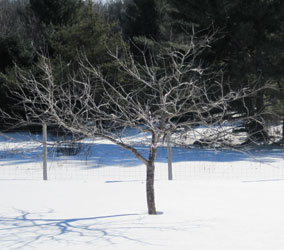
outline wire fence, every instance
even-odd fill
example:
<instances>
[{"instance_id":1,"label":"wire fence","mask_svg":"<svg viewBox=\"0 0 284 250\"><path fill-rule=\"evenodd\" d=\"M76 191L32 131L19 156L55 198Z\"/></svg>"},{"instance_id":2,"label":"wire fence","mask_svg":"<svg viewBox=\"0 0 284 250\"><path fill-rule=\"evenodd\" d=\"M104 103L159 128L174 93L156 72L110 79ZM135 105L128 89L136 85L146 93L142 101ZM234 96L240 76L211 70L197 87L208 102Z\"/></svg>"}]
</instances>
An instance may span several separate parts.
<instances>
[{"instance_id":1,"label":"wire fence","mask_svg":"<svg viewBox=\"0 0 284 250\"><path fill-rule=\"evenodd\" d=\"M284 179L284 147L264 147L251 150L245 153L233 151L225 151L207 150L199 148L172 147L173 159L173 180L238 180L251 181ZM88 180L119 181L134 181L132 180L144 181L146 176L146 167L130 153L113 144L102 141L84 140L79 142L57 143L52 137L48 144L48 151L47 174L48 180ZM5 180L43 180L42 141L41 135L30 135L21 133L17 135L13 134L14 140L4 138L0 139L0 179ZM167 147L159 147L156 164L155 178L161 180L168 180ZM143 145L137 145L137 149L144 154L148 153L147 147Z\"/></svg>"}]
</instances>

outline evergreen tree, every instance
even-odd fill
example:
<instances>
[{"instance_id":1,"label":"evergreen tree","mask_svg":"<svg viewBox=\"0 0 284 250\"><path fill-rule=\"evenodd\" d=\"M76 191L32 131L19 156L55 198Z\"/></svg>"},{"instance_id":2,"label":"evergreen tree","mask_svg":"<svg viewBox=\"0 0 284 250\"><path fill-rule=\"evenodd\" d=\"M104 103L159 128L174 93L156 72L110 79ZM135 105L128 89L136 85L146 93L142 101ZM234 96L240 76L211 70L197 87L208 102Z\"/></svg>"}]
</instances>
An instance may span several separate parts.
<instances>
[{"instance_id":1,"label":"evergreen tree","mask_svg":"<svg viewBox=\"0 0 284 250\"><path fill-rule=\"evenodd\" d=\"M73 18L74 12L76 9L82 5L82 1L80 0L55 0L57 1L51 0L30 0L30 7L40 21L42 23L46 25L52 24L55 25L65 25Z\"/></svg>"},{"instance_id":2,"label":"evergreen tree","mask_svg":"<svg viewBox=\"0 0 284 250\"><path fill-rule=\"evenodd\" d=\"M108 22L116 22L120 24L122 11L123 7L123 4L121 0L109 0L111 1L107 1L104 6L105 7L103 11L106 18Z\"/></svg>"},{"instance_id":3,"label":"evergreen tree","mask_svg":"<svg viewBox=\"0 0 284 250\"><path fill-rule=\"evenodd\" d=\"M19 65L23 68L30 69L36 60L36 54L32 44L32 39L30 36L30 28L26 24L27 6L29 1L17 0L12 1L4 0L0 2L0 76L0 107L8 112L11 112L11 107L14 101L8 96L8 89L14 88L16 80L16 77L14 69L15 64Z\"/></svg>"},{"instance_id":4,"label":"evergreen tree","mask_svg":"<svg viewBox=\"0 0 284 250\"><path fill-rule=\"evenodd\" d=\"M109 23L105 20L103 14L99 13L95 4L91 1L87 1L86 3L76 10L76 13L71 21L66 26L57 26L51 25L49 33L49 43L53 52L54 59L53 62L59 67L59 71L65 68L74 71L78 66L78 58L82 52L93 65L99 65L107 70L108 67L111 67L110 58L108 55L108 50L119 48L121 45L122 39L120 33L115 30L115 24Z\"/></svg>"},{"instance_id":5,"label":"evergreen tree","mask_svg":"<svg viewBox=\"0 0 284 250\"><path fill-rule=\"evenodd\" d=\"M159 17L156 0L127 0L124 4L124 10L123 10L121 23L124 33L125 39L132 39L135 37L144 36L151 39L157 40L160 34L159 27L159 21L158 17Z\"/></svg>"},{"instance_id":6,"label":"evergreen tree","mask_svg":"<svg viewBox=\"0 0 284 250\"><path fill-rule=\"evenodd\" d=\"M231 87L236 88L244 88L249 85L264 86L265 83L270 82L275 83L281 81L284 77L283 65L284 53L283 25L284 15L284 2L276 0L253 0L249 1L245 0L230 0L225 1L217 0L210 0L204 1L190 0L185 2L181 0L168 0L175 9L170 15L181 23L190 23L194 25L196 29L203 30L212 25L218 30L221 38L212 47L211 52L208 56L207 60L214 60L216 65L225 66L226 70L226 74L231 83ZM269 96L267 91L261 91L253 98L246 98L246 107L250 113L263 113ZM263 131L263 123L256 121L245 125L246 129L251 135L251 140L257 140L267 136ZM240 104L236 103L236 109L244 109ZM259 118L261 120L266 118L261 115Z\"/></svg>"}]
</instances>

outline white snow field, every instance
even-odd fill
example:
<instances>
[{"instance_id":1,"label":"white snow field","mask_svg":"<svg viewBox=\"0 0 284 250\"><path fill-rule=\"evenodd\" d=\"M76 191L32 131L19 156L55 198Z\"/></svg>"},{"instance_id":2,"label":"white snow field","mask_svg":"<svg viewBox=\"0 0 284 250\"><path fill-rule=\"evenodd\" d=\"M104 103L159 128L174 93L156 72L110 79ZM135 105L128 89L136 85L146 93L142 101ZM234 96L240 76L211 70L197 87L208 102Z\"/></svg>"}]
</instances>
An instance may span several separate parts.
<instances>
[{"instance_id":1,"label":"white snow field","mask_svg":"<svg viewBox=\"0 0 284 250\"><path fill-rule=\"evenodd\" d=\"M27 142L24 134L8 134L15 139L0 137L0 250L32 249L41 250L92 250L96 249L137 250L173 250L284 250L284 149L276 147L272 149L263 148L250 150L248 154L230 151L217 152L212 150L173 147L173 181L167 181L167 163L166 148L161 148L158 155L155 187L158 215L147 215L145 187L145 168L129 153L103 140L84 140L80 154L73 156L55 156L54 150L50 149L48 167L48 181L42 181L41 145L36 142ZM147 152L146 148L142 144L136 146L141 150Z\"/></svg>"}]
</instances>

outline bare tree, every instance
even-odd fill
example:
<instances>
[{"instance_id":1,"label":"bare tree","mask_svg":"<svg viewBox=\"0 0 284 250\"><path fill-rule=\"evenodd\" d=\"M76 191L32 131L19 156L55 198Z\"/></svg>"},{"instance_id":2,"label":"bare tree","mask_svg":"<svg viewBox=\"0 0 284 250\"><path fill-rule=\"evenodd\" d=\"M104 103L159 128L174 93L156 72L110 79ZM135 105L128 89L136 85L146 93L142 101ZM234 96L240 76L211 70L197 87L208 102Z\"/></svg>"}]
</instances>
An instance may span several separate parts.
<instances>
[{"instance_id":1,"label":"bare tree","mask_svg":"<svg viewBox=\"0 0 284 250\"><path fill-rule=\"evenodd\" d=\"M59 126L71 132L94 138L100 137L108 140L123 148L132 152L146 167L146 186L148 214L156 214L154 191L154 183L155 161L159 142L181 128L192 129L197 126L203 125L221 128L229 117L236 115L231 106L232 103L253 94L256 90L243 89L236 91L231 90L229 86L223 82L221 73L209 67L203 67L201 57L204 50L208 48L213 36L209 36L199 39L193 35L188 35L182 46L164 46L160 44L156 45L152 49L147 45L144 50L140 50L141 55L137 60L126 47L123 53L115 52L109 52L117 63L119 68L124 74L123 81L110 82L106 76L102 74L99 68L90 64L86 58L81 59L80 77L70 77L68 82L56 84L51 63L48 58L42 56L39 67L42 73L40 77L18 70L19 80L19 88L15 94L20 101L20 105L25 111L25 118L20 120L30 123L43 122ZM142 132L147 132L152 136L149 145L149 152L146 157L132 145L123 140L120 132L128 128L134 128ZM215 141L219 136L215 134Z\"/></svg>"}]
</instances>

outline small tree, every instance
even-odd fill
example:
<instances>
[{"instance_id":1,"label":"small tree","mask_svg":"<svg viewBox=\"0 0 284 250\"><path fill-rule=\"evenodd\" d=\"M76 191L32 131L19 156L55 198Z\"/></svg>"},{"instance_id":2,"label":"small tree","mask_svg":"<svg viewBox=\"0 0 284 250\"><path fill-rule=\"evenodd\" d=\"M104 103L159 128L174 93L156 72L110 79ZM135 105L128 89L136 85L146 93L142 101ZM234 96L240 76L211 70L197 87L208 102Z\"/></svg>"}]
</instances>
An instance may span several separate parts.
<instances>
[{"instance_id":1,"label":"small tree","mask_svg":"<svg viewBox=\"0 0 284 250\"><path fill-rule=\"evenodd\" d=\"M160 140L182 128L192 129L197 126L202 125L220 127L231 117L237 114L231 109L231 103L249 96L254 90L243 89L238 91L233 91L222 80L222 74L209 67L203 68L201 58L203 50L208 48L213 36L208 36L200 39L192 35L187 35L182 44L175 46L165 46L153 43L149 45L149 41L145 40L145 50L140 50L139 63L125 45L123 54L109 52L125 76L122 82L111 82L101 73L100 69L94 66L85 58L80 61L80 78L70 77L69 81L59 85L54 83L53 71L49 59L43 56L39 66L42 72L42 77L36 77L25 72L18 70L19 76L19 91L16 93L26 114L25 121L29 123L42 121L62 127L73 133L78 133L92 138L102 137L131 152L146 166L146 185L148 214L156 214L156 210L154 194L154 183L155 161ZM135 147L124 140L120 132L127 128L134 128L142 132L148 132L151 136L148 155L144 156Z\"/></svg>"}]
</instances>

